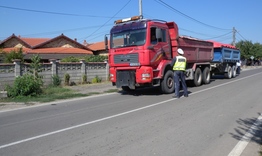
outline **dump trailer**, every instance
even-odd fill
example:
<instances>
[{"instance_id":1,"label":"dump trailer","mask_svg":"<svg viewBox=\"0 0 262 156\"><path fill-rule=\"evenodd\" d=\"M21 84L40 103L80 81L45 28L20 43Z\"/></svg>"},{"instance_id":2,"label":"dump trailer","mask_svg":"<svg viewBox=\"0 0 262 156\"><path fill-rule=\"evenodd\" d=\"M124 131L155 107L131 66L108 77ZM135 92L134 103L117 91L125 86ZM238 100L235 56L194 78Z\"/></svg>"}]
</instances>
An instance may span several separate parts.
<instances>
[{"instance_id":1,"label":"dump trailer","mask_svg":"<svg viewBox=\"0 0 262 156\"><path fill-rule=\"evenodd\" d=\"M211 41L213 42L214 50L214 57L212 61L211 62L211 74L214 75L223 75L228 79L236 77L236 72L237 68L236 64L240 59L240 50L238 49L234 46L228 44L218 43L220 42Z\"/></svg>"},{"instance_id":2,"label":"dump trailer","mask_svg":"<svg viewBox=\"0 0 262 156\"><path fill-rule=\"evenodd\" d=\"M185 54L184 55L187 59L187 75L186 80L191 82L193 85L198 86L202 84L206 84L210 82L210 78L211 62L213 58L213 43L211 42L188 37L179 36L177 23L173 22L168 22L160 20L143 19L141 16L133 16L135 17L115 21L115 24L110 31L110 43L108 46L108 37L105 36L105 45L109 52L109 72L110 80L117 88L121 88L126 91L133 90L144 87L158 86L163 93L170 93L174 92L174 84L173 73L171 63L172 59L177 56L177 49L182 48Z\"/></svg>"}]
</instances>

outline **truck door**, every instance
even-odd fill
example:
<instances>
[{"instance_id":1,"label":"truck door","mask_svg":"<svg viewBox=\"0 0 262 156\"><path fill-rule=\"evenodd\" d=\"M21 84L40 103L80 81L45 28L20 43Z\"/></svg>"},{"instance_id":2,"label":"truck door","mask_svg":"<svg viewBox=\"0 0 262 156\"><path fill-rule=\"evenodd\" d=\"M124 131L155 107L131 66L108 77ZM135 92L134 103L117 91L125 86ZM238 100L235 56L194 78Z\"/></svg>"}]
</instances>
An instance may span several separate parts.
<instances>
[{"instance_id":1,"label":"truck door","mask_svg":"<svg viewBox=\"0 0 262 156\"><path fill-rule=\"evenodd\" d=\"M151 27L150 30L150 44L153 45L153 52L151 56L151 62L157 62L157 63L163 59L171 59L171 54L169 40L168 35L168 31L165 29L160 28L156 27Z\"/></svg>"}]
</instances>

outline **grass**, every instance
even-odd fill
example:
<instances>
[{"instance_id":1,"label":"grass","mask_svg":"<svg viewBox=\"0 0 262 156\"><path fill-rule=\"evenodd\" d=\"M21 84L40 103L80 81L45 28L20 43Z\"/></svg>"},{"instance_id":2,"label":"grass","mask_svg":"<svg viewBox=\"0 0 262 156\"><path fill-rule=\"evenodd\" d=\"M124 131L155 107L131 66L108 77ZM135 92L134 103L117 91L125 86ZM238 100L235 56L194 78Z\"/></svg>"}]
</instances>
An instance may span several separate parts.
<instances>
[{"instance_id":1,"label":"grass","mask_svg":"<svg viewBox=\"0 0 262 156\"><path fill-rule=\"evenodd\" d=\"M35 96L21 96L13 98L0 98L0 103L9 102L19 103L23 103L27 105L31 105L37 102L38 103L50 102L52 101L66 99L70 99L74 98L83 97L94 95L101 94L101 92L91 92L87 94L77 93L74 91L68 88L58 87L48 87L43 89L43 93L41 95ZM105 93L111 93L116 92L119 90L117 89L109 89L109 90L102 92ZM0 105L4 105L6 104L2 104Z\"/></svg>"},{"instance_id":2,"label":"grass","mask_svg":"<svg viewBox=\"0 0 262 156\"><path fill-rule=\"evenodd\" d=\"M57 87L49 87L43 89L43 93L41 95L28 97L29 96L21 96L13 98L4 98L0 99L0 102L12 102L29 104L35 102L43 103L44 102L49 102L62 99L67 99L81 97L89 96L89 94L86 94L76 93L73 91L67 88Z\"/></svg>"}]
</instances>

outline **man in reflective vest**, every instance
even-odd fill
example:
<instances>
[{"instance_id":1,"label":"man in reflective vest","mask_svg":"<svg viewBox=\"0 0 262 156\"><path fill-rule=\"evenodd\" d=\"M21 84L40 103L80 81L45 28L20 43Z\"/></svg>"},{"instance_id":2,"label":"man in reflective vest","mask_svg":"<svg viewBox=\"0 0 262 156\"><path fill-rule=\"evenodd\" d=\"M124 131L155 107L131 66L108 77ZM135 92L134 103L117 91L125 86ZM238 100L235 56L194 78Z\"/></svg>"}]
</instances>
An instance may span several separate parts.
<instances>
[{"instance_id":1,"label":"man in reflective vest","mask_svg":"<svg viewBox=\"0 0 262 156\"><path fill-rule=\"evenodd\" d=\"M181 55L184 55L184 51L182 49L178 48L177 53L180 55L173 58L171 65L173 66L174 75L175 87L175 96L174 94L173 98L179 98L180 96L179 92L180 90L180 80L181 82L184 93L184 97L188 97L187 84L186 86L185 77L186 62L186 58L183 56Z\"/></svg>"}]
</instances>

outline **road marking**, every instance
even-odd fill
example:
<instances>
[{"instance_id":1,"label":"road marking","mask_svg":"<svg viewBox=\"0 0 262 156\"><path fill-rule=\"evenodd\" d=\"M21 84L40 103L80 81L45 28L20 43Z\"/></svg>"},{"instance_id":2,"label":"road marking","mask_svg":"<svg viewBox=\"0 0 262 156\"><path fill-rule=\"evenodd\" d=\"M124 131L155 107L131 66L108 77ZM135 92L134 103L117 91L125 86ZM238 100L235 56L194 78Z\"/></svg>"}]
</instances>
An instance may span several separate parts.
<instances>
[{"instance_id":1,"label":"road marking","mask_svg":"<svg viewBox=\"0 0 262 156\"><path fill-rule=\"evenodd\" d=\"M179 100L177 99L172 98L172 99L167 100L150 105L143 107L132 110L125 112L110 116L96 120L85 123L59 130L48 133L47 133L33 137L25 139L18 141L3 145L0 146L0 150L1 149L15 145L26 142L41 138L55 134L62 132L63 132L77 128L92 124L96 123L110 119L121 116L135 112L146 109L152 107L160 105L174 100ZM232 83L249 78L257 75L262 73L259 73L252 75L242 78L235 80L222 84L205 89L195 92L189 95L197 94L211 89L217 88L231 83Z\"/></svg>"},{"instance_id":2,"label":"road marking","mask_svg":"<svg viewBox=\"0 0 262 156\"><path fill-rule=\"evenodd\" d=\"M229 156L240 156L250 141L251 140L258 129L258 128L262 123L262 115L260 115L255 122L250 128L248 131L241 139L232 150L228 155Z\"/></svg>"}]
</instances>

